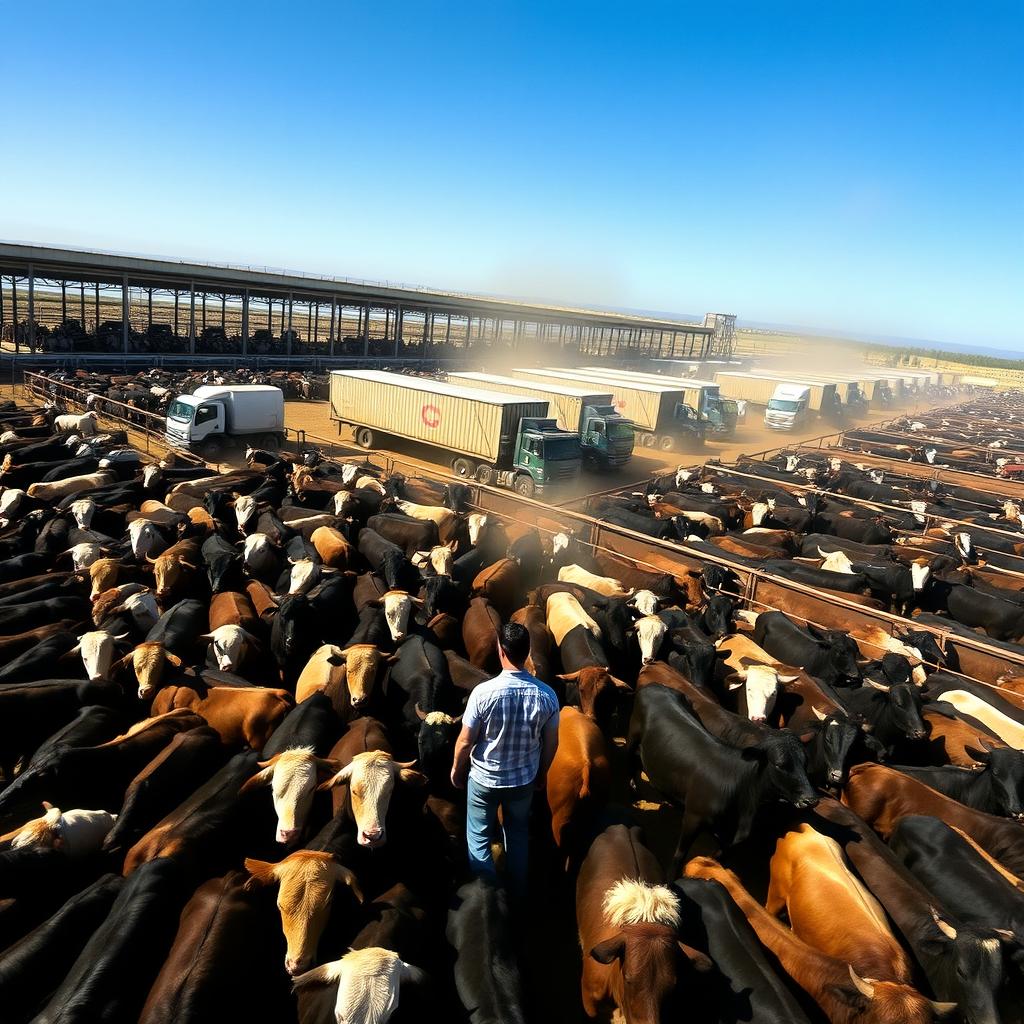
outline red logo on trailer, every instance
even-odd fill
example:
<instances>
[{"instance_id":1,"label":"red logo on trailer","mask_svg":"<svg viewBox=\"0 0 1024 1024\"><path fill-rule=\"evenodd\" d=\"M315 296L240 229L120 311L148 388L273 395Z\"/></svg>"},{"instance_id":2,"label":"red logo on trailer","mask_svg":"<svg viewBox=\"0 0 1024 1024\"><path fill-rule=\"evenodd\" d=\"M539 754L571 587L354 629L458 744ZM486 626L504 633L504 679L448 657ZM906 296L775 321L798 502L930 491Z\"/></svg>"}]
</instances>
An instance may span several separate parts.
<instances>
[{"instance_id":1,"label":"red logo on trailer","mask_svg":"<svg viewBox=\"0 0 1024 1024\"><path fill-rule=\"evenodd\" d=\"M430 404L425 404L421 410L421 418L424 424L429 428L433 429L439 425L441 418L441 411L436 405Z\"/></svg>"}]
</instances>

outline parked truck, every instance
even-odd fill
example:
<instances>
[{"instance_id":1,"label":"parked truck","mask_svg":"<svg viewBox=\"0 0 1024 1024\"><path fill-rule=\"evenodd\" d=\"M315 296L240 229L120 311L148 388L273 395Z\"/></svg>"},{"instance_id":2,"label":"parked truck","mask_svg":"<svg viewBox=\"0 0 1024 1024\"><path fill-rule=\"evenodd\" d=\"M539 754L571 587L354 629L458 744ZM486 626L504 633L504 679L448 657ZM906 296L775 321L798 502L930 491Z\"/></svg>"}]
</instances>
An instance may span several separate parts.
<instances>
[{"instance_id":1,"label":"parked truck","mask_svg":"<svg viewBox=\"0 0 1024 1024\"><path fill-rule=\"evenodd\" d=\"M838 419L842 417L842 405L834 383L778 380L774 375L729 372L715 374L723 395L765 408L764 423L770 429L791 430L800 426L815 415Z\"/></svg>"},{"instance_id":2,"label":"parked truck","mask_svg":"<svg viewBox=\"0 0 1024 1024\"><path fill-rule=\"evenodd\" d=\"M168 407L165 423L165 437L170 446L193 451L212 461L221 457L227 450L247 444L265 448L276 448L284 440L284 397L281 388L267 385L203 385L190 394L179 395Z\"/></svg>"},{"instance_id":3,"label":"parked truck","mask_svg":"<svg viewBox=\"0 0 1024 1024\"><path fill-rule=\"evenodd\" d=\"M515 395L543 399L548 402L547 416L556 418L559 428L578 434L585 464L597 469L625 466L631 459L634 446L634 431L632 423L615 410L610 392L571 386L528 382L511 377L479 372L448 373L449 382Z\"/></svg>"},{"instance_id":4,"label":"parked truck","mask_svg":"<svg viewBox=\"0 0 1024 1024\"><path fill-rule=\"evenodd\" d=\"M835 384L836 393L841 401L844 412L849 410L850 414L857 415L865 414L867 410L867 398L862 387L860 378L852 374L817 371L805 373L797 370L779 371L768 368L758 368L751 372L770 377L785 383L805 383L813 385L818 383Z\"/></svg>"},{"instance_id":5,"label":"parked truck","mask_svg":"<svg viewBox=\"0 0 1024 1024\"><path fill-rule=\"evenodd\" d=\"M670 372L662 374L631 370L614 370L616 376L628 381L678 386L683 387L686 404L696 409L700 417L707 421L709 433L722 437L728 437L734 435L738 419L738 409L736 401L722 398L719 386L716 382ZM607 373L598 367L587 366L582 372Z\"/></svg>"},{"instance_id":6,"label":"parked truck","mask_svg":"<svg viewBox=\"0 0 1024 1024\"><path fill-rule=\"evenodd\" d=\"M682 385L669 382L658 384L626 380L614 369L605 373L557 368L534 369L518 368L511 371L514 377L529 381L606 389L611 392L616 411L633 422L638 442L647 447L657 447L666 453L686 447L699 447L703 445L708 422L701 419L696 409L686 404Z\"/></svg>"},{"instance_id":7,"label":"parked truck","mask_svg":"<svg viewBox=\"0 0 1024 1024\"><path fill-rule=\"evenodd\" d=\"M394 437L431 446L458 477L509 488L526 497L578 480L581 466L579 435L560 429L555 419L548 416L547 401L427 378L374 370L333 371L330 376L331 417L338 423L339 435L344 427L352 428L356 443L365 448L378 447Z\"/></svg>"}]
</instances>

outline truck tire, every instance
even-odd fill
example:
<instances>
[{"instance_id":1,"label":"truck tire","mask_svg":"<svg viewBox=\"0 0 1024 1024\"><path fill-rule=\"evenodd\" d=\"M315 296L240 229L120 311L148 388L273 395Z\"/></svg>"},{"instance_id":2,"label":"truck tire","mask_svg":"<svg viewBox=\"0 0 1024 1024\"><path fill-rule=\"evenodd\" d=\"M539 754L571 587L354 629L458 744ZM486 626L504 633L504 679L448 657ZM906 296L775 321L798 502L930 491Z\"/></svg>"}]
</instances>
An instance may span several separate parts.
<instances>
[{"instance_id":1,"label":"truck tire","mask_svg":"<svg viewBox=\"0 0 1024 1024\"><path fill-rule=\"evenodd\" d=\"M494 478L494 468L487 464L481 464L477 466L476 474L476 478L479 483L483 485L492 485Z\"/></svg>"},{"instance_id":2,"label":"truck tire","mask_svg":"<svg viewBox=\"0 0 1024 1024\"><path fill-rule=\"evenodd\" d=\"M655 445L655 436L650 433L644 433L639 435L640 444L644 447L649 448L653 448Z\"/></svg>"},{"instance_id":3,"label":"truck tire","mask_svg":"<svg viewBox=\"0 0 1024 1024\"><path fill-rule=\"evenodd\" d=\"M474 474L474 467L470 460L463 457L459 457L452 461L452 470L455 475L461 478L466 479L472 478Z\"/></svg>"},{"instance_id":4,"label":"truck tire","mask_svg":"<svg viewBox=\"0 0 1024 1024\"><path fill-rule=\"evenodd\" d=\"M373 448L376 440L373 431L369 428L364 427L356 429L355 438L356 444L365 449Z\"/></svg>"},{"instance_id":5,"label":"truck tire","mask_svg":"<svg viewBox=\"0 0 1024 1024\"><path fill-rule=\"evenodd\" d=\"M226 447L221 439L209 439L204 443L201 454L206 461L211 462L218 462L222 460L226 451Z\"/></svg>"},{"instance_id":6,"label":"truck tire","mask_svg":"<svg viewBox=\"0 0 1024 1024\"><path fill-rule=\"evenodd\" d=\"M675 438L671 435L663 435L657 439L657 447L664 452L671 452L675 450L677 446Z\"/></svg>"},{"instance_id":7,"label":"truck tire","mask_svg":"<svg viewBox=\"0 0 1024 1024\"><path fill-rule=\"evenodd\" d=\"M280 447L281 441L280 435L275 433L267 433L262 435L258 435L255 440L255 446L271 452L275 451Z\"/></svg>"},{"instance_id":8,"label":"truck tire","mask_svg":"<svg viewBox=\"0 0 1024 1024\"><path fill-rule=\"evenodd\" d=\"M526 474L522 474L516 477L514 485L515 491L523 497L532 498L536 491L536 485L532 477Z\"/></svg>"}]
</instances>

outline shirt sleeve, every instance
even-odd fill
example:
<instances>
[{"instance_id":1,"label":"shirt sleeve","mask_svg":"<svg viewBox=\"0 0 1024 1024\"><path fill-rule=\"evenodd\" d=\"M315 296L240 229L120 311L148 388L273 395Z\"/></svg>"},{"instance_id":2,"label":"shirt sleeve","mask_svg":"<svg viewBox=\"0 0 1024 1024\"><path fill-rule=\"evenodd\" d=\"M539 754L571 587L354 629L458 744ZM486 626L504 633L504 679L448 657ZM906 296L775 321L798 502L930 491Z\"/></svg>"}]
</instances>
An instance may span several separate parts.
<instances>
[{"instance_id":1,"label":"shirt sleeve","mask_svg":"<svg viewBox=\"0 0 1024 1024\"><path fill-rule=\"evenodd\" d=\"M545 732L552 729L557 732L559 723L559 707L557 697L552 693L547 695L546 706L547 704L548 718L542 723L542 728Z\"/></svg>"}]
</instances>

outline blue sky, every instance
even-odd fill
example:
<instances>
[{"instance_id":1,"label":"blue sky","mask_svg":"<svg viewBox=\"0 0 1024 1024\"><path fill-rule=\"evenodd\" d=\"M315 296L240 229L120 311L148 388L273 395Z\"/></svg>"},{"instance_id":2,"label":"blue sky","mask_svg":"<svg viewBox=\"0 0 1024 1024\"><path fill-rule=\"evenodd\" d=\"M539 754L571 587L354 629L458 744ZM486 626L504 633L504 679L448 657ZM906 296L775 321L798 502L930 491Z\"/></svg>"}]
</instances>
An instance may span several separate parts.
<instances>
[{"instance_id":1,"label":"blue sky","mask_svg":"<svg viewBox=\"0 0 1024 1024\"><path fill-rule=\"evenodd\" d=\"M1024 3L1013 2L720 2L623 3L106 4L102 18L87 4L9 5L4 12L0 237L268 265L415 284L666 311L725 309L743 318L1022 349L1024 309Z\"/></svg>"}]
</instances>

